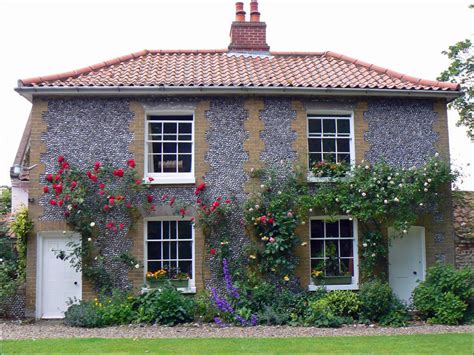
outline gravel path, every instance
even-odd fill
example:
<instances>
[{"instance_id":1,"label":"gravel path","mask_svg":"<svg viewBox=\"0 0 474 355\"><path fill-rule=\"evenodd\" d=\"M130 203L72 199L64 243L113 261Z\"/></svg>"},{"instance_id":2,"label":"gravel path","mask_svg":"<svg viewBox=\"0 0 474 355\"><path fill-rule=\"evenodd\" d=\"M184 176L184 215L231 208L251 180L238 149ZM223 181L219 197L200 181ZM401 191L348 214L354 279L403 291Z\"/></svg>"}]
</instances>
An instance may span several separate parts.
<instances>
[{"instance_id":1,"label":"gravel path","mask_svg":"<svg viewBox=\"0 0 474 355\"><path fill-rule=\"evenodd\" d=\"M335 336L390 335L441 333L474 333L474 325L456 326L430 325L418 325L402 328L393 328L377 327L361 325L330 329L309 327L267 326L247 327L249 328L233 327L221 328L214 325L203 325L193 324L173 327L153 326L142 326L136 325L111 327L94 329L75 328L64 326L61 322L42 321L37 323L27 324L21 324L13 322L0 323L0 339L28 339L77 337L84 338L89 337L112 338L168 338L187 337L191 338L214 337L218 338L237 337L294 337Z\"/></svg>"}]
</instances>

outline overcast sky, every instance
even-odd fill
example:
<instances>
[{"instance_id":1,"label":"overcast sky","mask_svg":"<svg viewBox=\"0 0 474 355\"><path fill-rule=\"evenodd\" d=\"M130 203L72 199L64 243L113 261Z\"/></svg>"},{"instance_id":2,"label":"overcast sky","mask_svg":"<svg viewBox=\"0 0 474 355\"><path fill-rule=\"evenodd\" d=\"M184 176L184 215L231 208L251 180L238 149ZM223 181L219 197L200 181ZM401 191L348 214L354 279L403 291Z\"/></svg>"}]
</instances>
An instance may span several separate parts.
<instances>
[{"instance_id":1,"label":"overcast sky","mask_svg":"<svg viewBox=\"0 0 474 355\"><path fill-rule=\"evenodd\" d=\"M31 106L28 101L13 91L18 79L50 74L72 70L143 49L223 49L229 44L229 29L234 16L234 0L185 1L181 0L126 1L108 0L80 1L12 1L0 0L0 31L1 35L0 82L1 121L0 138L0 185L10 185L9 173ZM456 42L473 36L474 10L467 9L471 1L457 0L444 1L414 0L383 1L301 0L259 0L261 19L267 23L267 41L273 51L322 51L331 50L417 77L435 79L448 65L448 59L440 53ZM466 138L464 129L455 127L456 112L449 112L451 154L454 164L462 167L465 175L463 189L474 190L474 145ZM248 15L250 0L244 0Z\"/></svg>"}]
</instances>

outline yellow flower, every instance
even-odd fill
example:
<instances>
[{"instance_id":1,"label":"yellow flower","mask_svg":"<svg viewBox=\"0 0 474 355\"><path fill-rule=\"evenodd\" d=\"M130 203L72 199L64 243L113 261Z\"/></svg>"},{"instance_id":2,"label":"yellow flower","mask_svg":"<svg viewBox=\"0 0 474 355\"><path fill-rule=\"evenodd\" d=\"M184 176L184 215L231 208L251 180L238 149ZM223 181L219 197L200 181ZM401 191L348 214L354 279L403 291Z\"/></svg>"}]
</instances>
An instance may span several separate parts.
<instances>
[{"instance_id":1,"label":"yellow flower","mask_svg":"<svg viewBox=\"0 0 474 355\"><path fill-rule=\"evenodd\" d=\"M302 244L301 242L301 246L307 246L307 242L303 242Z\"/></svg>"},{"instance_id":2,"label":"yellow flower","mask_svg":"<svg viewBox=\"0 0 474 355\"><path fill-rule=\"evenodd\" d=\"M287 282L288 280L289 282L290 277L289 279L288 275L285 275L283 278L283 280Z\"/></svg>"},{"instance_id":3,"label":"yellow flower","mask_svg":"<svg viewBox=\"0 0 474 355\"><path fill-rule=\"evenodd\" d=\"M252 259L256 259L256 256L252 254L253 255L249 255L249 258Z\"/></svg>"}]
</instances>

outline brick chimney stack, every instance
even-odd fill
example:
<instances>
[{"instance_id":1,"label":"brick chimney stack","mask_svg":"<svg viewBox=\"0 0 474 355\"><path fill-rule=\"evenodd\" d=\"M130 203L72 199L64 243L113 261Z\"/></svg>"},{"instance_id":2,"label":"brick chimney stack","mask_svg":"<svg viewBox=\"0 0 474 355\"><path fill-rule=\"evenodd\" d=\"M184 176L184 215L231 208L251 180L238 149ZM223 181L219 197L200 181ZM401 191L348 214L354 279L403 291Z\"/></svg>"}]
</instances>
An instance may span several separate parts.
<instances>
[{"instance_id":1,"label":"brick chimney stack","mask_svg":"<svg viewBox=\"0 0 474 355\"><path fill-rule=\"evenodd\" d=\"M270 48L266 42L266 23L260 21L260 13L258 10L258 0L251 0L250 7L250 21L246 21L242 2L236 2L236 20L232 23L230 33L231 42L228 48L230 52L235 52L268 53Z\"/></svg>"}]
</instances>

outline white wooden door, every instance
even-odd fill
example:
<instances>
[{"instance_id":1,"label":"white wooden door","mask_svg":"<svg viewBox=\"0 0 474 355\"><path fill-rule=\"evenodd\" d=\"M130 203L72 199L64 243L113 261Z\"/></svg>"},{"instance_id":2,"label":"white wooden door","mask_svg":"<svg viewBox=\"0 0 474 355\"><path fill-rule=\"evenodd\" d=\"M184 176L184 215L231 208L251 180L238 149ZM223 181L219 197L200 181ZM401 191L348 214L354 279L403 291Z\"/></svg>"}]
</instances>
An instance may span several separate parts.
<instances>
[{"instance_id":1,"label":"white wooden door","mask_svg":"<svg viewBox=\"0 0 474 355\"><path fill-rule=\"evenodd\" d=\"M70 298L74 298L81 299L82 291L82 275L72 267L69 261L65 261L57 258L57 250L64 250L67 254L69 249L67 245L71 237L59 236L50 236L42 237L43 244L42 253L41 301L41 318L63 318L68 306L67 303Z\"/></svg>"},{"instance_id":2,"label":"white wooden door","mask_svg":"<svg viewBox=\"0 0 474 355\"><path fill-rule=\"evenodd\" d=\"M423 227L411 227L406 235L400 237L393 229L389 229L390 244L389 249L389 282L395 294L402 300L409 302L412 292L419 282L424 280L425 276L425 231Z\"/></svg>"}]
</instances>

